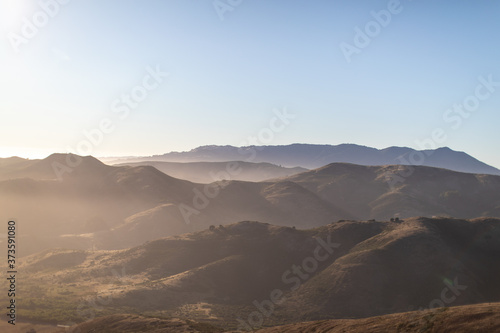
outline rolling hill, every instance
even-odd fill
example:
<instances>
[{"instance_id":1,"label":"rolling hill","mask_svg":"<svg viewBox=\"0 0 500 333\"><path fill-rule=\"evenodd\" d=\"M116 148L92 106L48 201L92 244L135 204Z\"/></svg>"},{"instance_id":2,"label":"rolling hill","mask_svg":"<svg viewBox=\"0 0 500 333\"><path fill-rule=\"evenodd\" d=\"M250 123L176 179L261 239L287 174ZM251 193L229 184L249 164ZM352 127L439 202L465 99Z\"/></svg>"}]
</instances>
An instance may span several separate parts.
<instances>
[{"instance_id":1,"label":"rolling hill","mask_svg":"<svg viewBox=\"0 0 500 333\"><path fill-rule=\"evenodd\" d=\"M300 323L257 330L257 333L381 333L393 332L418 333L467 333L471 332L488 333L500 331L500 303L490 303L437 309L424 311L401 313L363 319L342 319ZM99 318L77 326L75 330L80 329L85 332L104 333L124 333L141 331L142 332L165 333L184 332L217 333L224 331L213 326L205 325L194 322L187 322L176 319L172 320L156 319L130 315L114 315Z\"/></svg>"},{"instance_id":2,"label":"rolling hill","mask_svg":"<svg viewBox=\"0 0 500 333\"><path fill-rule=\"evenodd\" d=\"M347 332L352 333L384 333L388 332L423 333L467 333L472 332L483 333L500 332L500 303L492 303L490 304L482 304L445 308L416 312L412 312L361 319L351 320L353 319L329 320L314 322L308 322L264 329L256 331L260 333L343 333Z\"/></svg>"},{"instance_id":3,"label":"rolling hill","mask_svg":"<svg viewBox=\"0 0 500 333\"><path fill-rule=\"evenodd\" d=\"M23 285L20 294L25 296L23 303L33 305L23 308L23 318L61 323L76 322L99 316L120 313L197 321L233 329L257 328L288 323L339 318L361 318L445 306L456 306L499 301L500 295L498 258L500 254L500 220L487 218L468 220L437 218L411 218L403 221L344 221L313 229L303 230L254 222L243 222L149 242L134 248L117 251L50 250L27 257L22 261ZM43 305L44 312L37 311Z\"/></svg>"},{"instance_id":4,"label":"rolling hill","mask_svg":"<svg viewBox=\"0 0 500 333\"><path fill-rule=\"evenodd\" d=\"M293 182L315 193L326 201L343 208L349 214L353 214L356 218L367 219L371 218L386 219L396 214L405 217L422 215L427 216L442 215L469 218L480 216L500 216L500 177L488 175L461 173L444 169L419 166L393 166L371 167L340 163L336 163L321 168L289 177L285 180Z\"/></svg>"},{"instance_id":5,"label":"rolling hill","mask_svg":"<svg viewBox=\"0 0 500 333\"><path fill-rule=\"evenodd\" d=\"M138 245L150 240L204 229L211 225L224 225L243 220L254 220L278 225L302 228L318 227L342 219L387 219L397 216L404 218L412 216L445 216L467 218L482 216L500 217L500 176L461 173L443 169L419 166L364 166L341 163L336 163L290 176L261 182L223 181L207 184L194 183L169 176L150 166L108 166L92 157L81 157L81 163L64 174L60 181L53 169L54 163L65 164L68 158L79 158L71 155L54 154L43 160L0 159L0 215L2 219L16 218L23 223L25 243L22 254L26 255L51 247L63 247L77 249L121 249Z\"/></svg>"}]
</instances>

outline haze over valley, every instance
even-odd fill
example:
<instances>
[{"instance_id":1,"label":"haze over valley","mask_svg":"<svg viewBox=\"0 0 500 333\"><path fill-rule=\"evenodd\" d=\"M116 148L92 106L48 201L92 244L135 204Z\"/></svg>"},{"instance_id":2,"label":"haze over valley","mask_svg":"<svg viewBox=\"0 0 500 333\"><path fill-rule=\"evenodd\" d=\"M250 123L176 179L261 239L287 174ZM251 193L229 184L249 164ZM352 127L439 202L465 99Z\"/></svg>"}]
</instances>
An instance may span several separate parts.
<instances>
[{"instance_id":1,"label":"haze over valley","mask_svg":"<svg viewBox=\"0 0 500 333\"><path fill-rule=\"evenodd\" d=\"M444 169L421 166L388 165L384 166L365 166L343 163L333 163L314 170L296 169L292 175L256 182L233 180L231 175L244 174L249 165L242 162L199 163L193 162L199 178L213 175L230 176L208 184L195 183L182 179L174 178L149 165L129 166L109 166L92 157L79 157L75 155L54 154L42 160L25 160L17 158L1 159L0 190L2 211L22 219L30 232L22 235L30 239L26 254L56 246L86 249L92 244L96 249L119 249L138 245L150 240L204 229L210 226L248 220L300 228L318 227L342 219L364 220L371 219L387 220L393 217L440 216L471 218L482 216L500 217L500 176L462 173ZM260 165L250 164L254 177L261 178L274 174L268 170L284 170L270 165L259 169ZM74 168L68 168L67 161L79 160L80 164Z\"/></svg>"}]
</instances>

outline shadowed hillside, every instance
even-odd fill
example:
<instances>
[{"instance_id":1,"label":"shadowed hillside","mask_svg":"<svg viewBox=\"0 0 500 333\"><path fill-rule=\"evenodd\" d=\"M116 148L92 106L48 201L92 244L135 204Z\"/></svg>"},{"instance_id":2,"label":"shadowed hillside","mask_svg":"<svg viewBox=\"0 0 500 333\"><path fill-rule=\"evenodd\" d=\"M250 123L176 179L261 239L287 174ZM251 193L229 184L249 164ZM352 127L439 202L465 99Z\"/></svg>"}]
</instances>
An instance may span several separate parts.
<instances>
[{"instance_id":1,"label":"shadowed hillside","mask_svg":"<svg viewBox=\"0 0 500 333\"><path fill-rule=\"evenodd\" d=\"M221 325L227 328L265 326L302 321L337 318L359 318L443 306L454 306L497 301L500 297L498 258L500 254L500 220L484 218L471 220L412 218L402 221L344 221L313 229L303 230L254 222L242 222L189 234L152 241L131 249L116 251L80 251L62 250L48 251L27 257L21 267L25 275L21 294L28 298L23 300L35 307L23 309L23 316L32 320L48 320L62 322L87 320L89 312L98 315L117 313L145 314L149 316L187 319ZM84 311L77 306L90 297L104 302L96 308L83 304ZM255 311L270 314L257 323L248 319ZM49 318L35 310L41 301L49 311ZM282 293L275 303L268 301L277 289ZM51 295L58 296L60 301L42 301Z\"/></svg>"},{"instance_id":2,"label":"shadowed hillside","mask_svg":"<svg viewBox=\"0 0 500 333\"><path fill-rule=\"evenodd\" d=\"M466 218L473 218L479 216L500 216L500 176L461 173L439 168L404 166L391 166L371 167L349 164L337 163L286 178L290 181L300 185L319 195L323 199L343 209L348 213L359 219L375 218L387 219L398 213L401 217L442 215Z\"/></svg>"},{"instance_id":3,"label":"shadowed hillside","mask_svg":"<svg viewBox=\"0 0 500 333\"><path fill-rule=\"evenodd\" d=\"M466 218L481 216L500 216L500 176L469 174L429 167L395 166L371 167L339 163L287 177L262 182L224 181L208 184L199 184L171 177L151 166L108 166L91 157L79 157L74 155L54 154L43 160L26 160L14 158L0 160L0 193L0 219L15 218L22 222L24 243L20 256L52 247L61 247L79 249L121 249L138 245L150 240L204 229L211 225L223 225L243 220L254 220L279 225L306 228L317 227L342 219L388 219L395 216L403 218L411 216L452 216ZM65 169L70 161L79 160L78 166ZM58 176L53 165L64 172Z\"/></svg>"}]
</instances>

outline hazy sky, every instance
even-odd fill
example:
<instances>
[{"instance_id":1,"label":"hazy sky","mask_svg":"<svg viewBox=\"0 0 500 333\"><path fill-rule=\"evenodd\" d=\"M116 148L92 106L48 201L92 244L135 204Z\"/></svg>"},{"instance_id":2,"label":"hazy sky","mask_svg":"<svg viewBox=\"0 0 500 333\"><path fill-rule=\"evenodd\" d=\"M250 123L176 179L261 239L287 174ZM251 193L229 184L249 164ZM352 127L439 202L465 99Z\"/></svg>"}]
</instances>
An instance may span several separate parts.
<instances>
[{"instance_id":1,"label":"hazy sky","mask_svg":"<svg viewBox=\"0 0 500 333\"><path fill-rule=\"evenodd\" d=\"M500 157L498 153L500 114L500 1L463 1L407 0L403 1L219 0L106 1L100 0L44 0L38 1L0 0L0 68L1 156L43 157L53 152L89 152L95 156L148 155L189 149L208 144L244 145L252 135L258 144L320 143L330 144L353 143L381 148L392 146L420 147L415 140L432 140L436 145L464 151L499 168ZM285 109L296 118L276 121L275 111ZM431 136L440 127L439 135Z\"/></svg>"}]
</instances>

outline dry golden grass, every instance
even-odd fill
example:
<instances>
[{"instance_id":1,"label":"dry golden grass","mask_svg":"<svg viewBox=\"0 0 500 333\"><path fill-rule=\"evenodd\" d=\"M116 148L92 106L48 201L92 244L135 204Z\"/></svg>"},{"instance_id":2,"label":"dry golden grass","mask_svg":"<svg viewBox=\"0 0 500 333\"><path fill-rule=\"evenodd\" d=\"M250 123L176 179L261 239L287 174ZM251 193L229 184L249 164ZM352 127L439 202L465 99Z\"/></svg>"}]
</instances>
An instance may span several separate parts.
<instances>
[{"instance_id":1,"label":"dry golden grass","mask_svg":"<svg viewBox=\"0 0 500 333\"><path fill-rule=\"evenodd\" d=\"M321 321L300 323L264 329L256 331L260 333L339 333L343 332L348 333L441 333L467 333L471 332L482 333L487 333L500 332L500 303L481 304L414 312L401 313L355 320L348 319L328 320Z\"/></svg>"}]
</instances>

